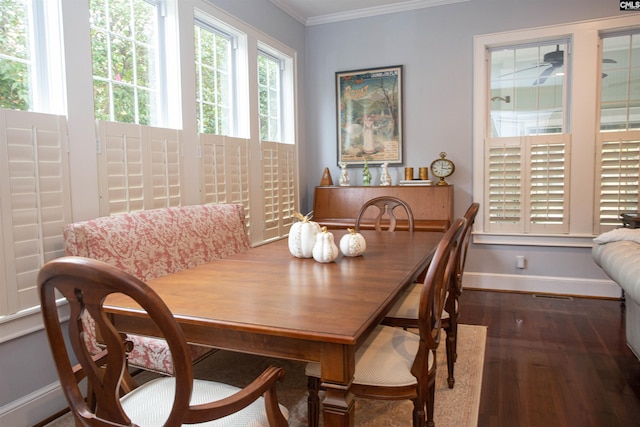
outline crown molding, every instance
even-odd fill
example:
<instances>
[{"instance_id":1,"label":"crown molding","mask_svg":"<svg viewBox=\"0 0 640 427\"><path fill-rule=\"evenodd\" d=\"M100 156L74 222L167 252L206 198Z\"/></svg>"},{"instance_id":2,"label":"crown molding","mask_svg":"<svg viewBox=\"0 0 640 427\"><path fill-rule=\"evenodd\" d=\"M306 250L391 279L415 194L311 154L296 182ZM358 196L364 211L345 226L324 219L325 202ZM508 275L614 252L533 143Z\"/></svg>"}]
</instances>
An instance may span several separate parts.
<instances>
[{"instance_id":1,"label":"crown molding","mask_svg":"<svg viewBox=\"0 0 640 427\"><path fill-rule=\"evenodd\" d=\"M302 15L292 8L285 2L280 0L268 0L272 3L299 22L305 25L307 20L305 16Z\"/></svg>"},{"instance_id":2,"label":"crown molding","mask_svg":"<svg viewBox=\"0 0 640 427\"><path fill-rule=\"evenodd\" d=\"M315 16L307 18L291 8L284 0L269 0L274 4L299 22L307 26L311 26L356 19L407 11L425 8L452 4L470 1L471 0L410 0L388 5L371 7L344 12Z\"/></svg>"}]
</instances>

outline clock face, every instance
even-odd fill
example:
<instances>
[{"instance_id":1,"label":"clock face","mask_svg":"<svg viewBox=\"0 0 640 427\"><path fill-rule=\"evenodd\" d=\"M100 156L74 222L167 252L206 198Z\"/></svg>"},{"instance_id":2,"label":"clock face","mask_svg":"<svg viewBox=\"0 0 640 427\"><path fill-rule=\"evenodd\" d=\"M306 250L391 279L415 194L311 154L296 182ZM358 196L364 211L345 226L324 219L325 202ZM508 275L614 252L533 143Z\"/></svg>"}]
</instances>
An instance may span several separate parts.
<instances>
[{"instance_id":1,"label":"clock face","mask_svg":"<svg viewBox=\"0 0 640 427\"><path fill-rule=\"evenodd\" d=\"M454 168L453 164L448 160L444 159L438 159L433 162L431 166L432 172L436 177L446 177L450 176L453 172Z\"/></svg>"}]
</instances>

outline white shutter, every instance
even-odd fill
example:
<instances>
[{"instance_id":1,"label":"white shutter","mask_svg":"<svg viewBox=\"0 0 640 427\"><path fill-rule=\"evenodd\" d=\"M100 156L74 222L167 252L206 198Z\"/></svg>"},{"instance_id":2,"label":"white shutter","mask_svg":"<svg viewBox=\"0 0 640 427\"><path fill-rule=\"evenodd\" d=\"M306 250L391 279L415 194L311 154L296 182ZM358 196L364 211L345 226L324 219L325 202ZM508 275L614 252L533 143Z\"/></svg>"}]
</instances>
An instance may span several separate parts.
<instances>
[{"instance_id":1,"label":"white shutter","mask_svg":"<svg viewBox=\"0 0 640 427\"><path fill-rule=\"evenodd\" d=\"M152 193L151 197L152 201L151 208L173 207L182 205L182 193L181 189L182 181L182 158L181 131L176 130L150 127L146 127L145 137L148 134L149 145L150 149L151 161Z\"/></svg>"},{"instance_id":2,"label":"white shutter","mask_svg":"<svg viewBox=\"0 0 640 427\"><path fill-rule=\"evenodd\" d=\"M485 203L488 208L488 215L485 221L485 230L491 232L552 234L567 233L569 229L569 215L568 211L570 166L570 134L554 134L536 136L487 139L486 163L486 198Z\"/></svg>"},{"instance_id":3,"label":"white shutter","mask_svg":"<svg viewBox=\"0 0 640 427\"><path fill-rule=\"evenodd\" d=\"M100 141L100 149L98 163L98 169L100 185L100 212L103 216L163 207L180 206L182 201L182 161L181 132L177 130L152 127L126 123L98 121L98 133Z\"/></svg>"},{"instance_id":4,"label":"white shutter","mask_svg":"<svg viewBox=\"0 0 640 427\"><path fill-rule=\"evenodd\" d=\"M105 216L121 213L139 211L144 210L144 189L142 129L140 125L115 122L98 121L98 133L100 141L100 149L98 159L98 165L100 196L100 215Z\"/></svg>"},{"instance_id":5,"label":"white shutter","mask_svg":"<svg viewBox=\"0 0 640 427\"><path fill-rule=\"evenodd\" d=\"M0 300L0 315L13 313L39 304L36 286L36 276L43 263L63 255L62 226L70 221L71 213L66 121L65 117L11 110L0 110L0 194L0 211L3 263L1 288L5 294Z\"/></svg>"},{"instance_id":6,"label":"white shutter","mask_svg":"<svg viewBox=\"0 0 640 427\"><path fill-rule=\"evenodd\" d=\"M598 172L596 175L597 183L596 187L598 204L595 216L594 233L598 234L614 227L619 227L621 223L619 217L620 213L629 212L637 212L639 208L639 196L640 142L640 131L621 131L619 132L603 132L598 134L597 155Z\"/></svg>"},{"instance_id":7,"label":"white shutter","mask_svg":"<svg viewBox=\"0 0 640 427\"><path fill-rule=\"evenodd\" d=\"M495 232L517 232L521 230L521 220L523 216L524 199L522 201L522 190L523 186L522 179L522 151L520 138L502 138L487 140L488 151L486 157L486 185L487 189L485 204L488 208L488 214L486 219L485 230Z\"/></svg>"},{"instance_id":8,"label":"white shutter","mask_svg":"<svg viewBox=\"0 0 640 427\"><path fill-rule=\"evenodd\" d=\"M261 142L263 171L262 175L263 181L264 227L264 239L271 239L286 235L293 220L292 212L296 209L295 203L296 199L295 182L296 173L295 160L295 145L266 141Z\"/></svg>"},{"instance_id":9,"label":"white shutter","mask_svg":"<svg viewBox=\"0 0 640 427\"><path fill-rule=\"evenodd\" d=\"M250 215L250 205L249 188L250 176L249 153L249 140L240 138L209 134L199 134L201 149L201 181L202 203L232 203L244 205L247 224L249 231L251 222Z\"/></svg>"},{"instance_id":10,"label":"white shutter","mask_svg":"<svg viewBox=\"0 0 640 427\"><path fill-rule=\"evenodd\" d=\"M560 134L533 136L527 138L527 144L529 155L528 171L529 183L528 225L530 229L525 228L526 231L537 233L568 233L569 229L568 212L570 166L570 135Z\"/></svg>"}]
</instances>

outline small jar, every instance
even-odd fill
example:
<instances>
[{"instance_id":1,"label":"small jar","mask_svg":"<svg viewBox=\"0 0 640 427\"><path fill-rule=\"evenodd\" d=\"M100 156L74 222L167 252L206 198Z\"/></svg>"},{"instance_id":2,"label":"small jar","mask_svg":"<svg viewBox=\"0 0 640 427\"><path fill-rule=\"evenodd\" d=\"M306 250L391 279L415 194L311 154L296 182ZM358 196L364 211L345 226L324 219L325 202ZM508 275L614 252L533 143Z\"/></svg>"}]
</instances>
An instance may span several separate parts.
<instances>
[{"instance_id":1,"label":"small jar","mask_svg":"<svg viewBox=\"0 0 640 427\"><path fill-rule=\"evenodd\" d=\"M420 180L428 180L428 168L426 167L420 167L419 170L419 176Z\"/></svg>"},{"instance_id":2,"label":"small jar","mask_svg":"<svg viewBox=\"0 0 640 427\"><path fill-rule=\"evenodd\" d=\"M404 168L405 172L405 180L413 180L413 168L411 167L406 167Z\"/></svg>"}]
</instances>

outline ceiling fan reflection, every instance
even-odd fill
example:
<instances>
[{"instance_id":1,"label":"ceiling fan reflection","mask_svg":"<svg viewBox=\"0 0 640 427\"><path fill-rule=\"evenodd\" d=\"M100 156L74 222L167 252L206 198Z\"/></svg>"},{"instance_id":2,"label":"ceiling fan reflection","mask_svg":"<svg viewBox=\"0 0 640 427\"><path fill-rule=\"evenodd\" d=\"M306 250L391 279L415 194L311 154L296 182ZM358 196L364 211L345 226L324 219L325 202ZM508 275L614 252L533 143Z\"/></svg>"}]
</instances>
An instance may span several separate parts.
<instances>
[{"instance_id":1,"label":"ceiling fan reflection","mask_svg":"<svg viewBox=\"0 0 640 427\"><path fill-rule=\"evenodd\" d=\"M509 73L504 74L500 76L501 78L507 76L523 72L529 70L539 68L544 65L548 65L538 76L532 84L534 86L543 85L549 77L553 75L555 71L564 65L564 51L560 49L559 45L556 45L556 50L544 54L542 62L533 66L529 67ZM616 63L618 62L612 59L605 58L601 61L604 63ZM602 73L602 78L606 77L606 73Z\"/></svg>"}]
</instances>

